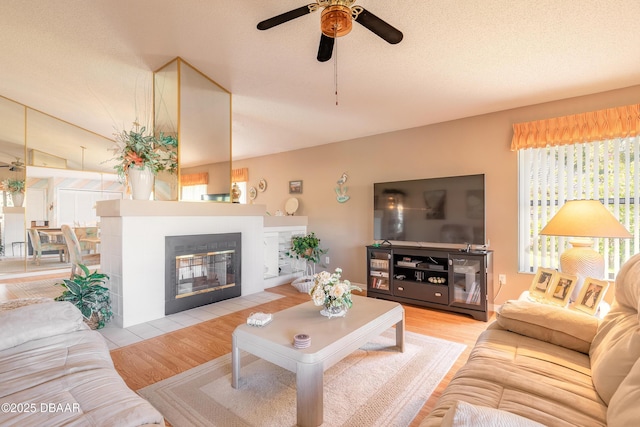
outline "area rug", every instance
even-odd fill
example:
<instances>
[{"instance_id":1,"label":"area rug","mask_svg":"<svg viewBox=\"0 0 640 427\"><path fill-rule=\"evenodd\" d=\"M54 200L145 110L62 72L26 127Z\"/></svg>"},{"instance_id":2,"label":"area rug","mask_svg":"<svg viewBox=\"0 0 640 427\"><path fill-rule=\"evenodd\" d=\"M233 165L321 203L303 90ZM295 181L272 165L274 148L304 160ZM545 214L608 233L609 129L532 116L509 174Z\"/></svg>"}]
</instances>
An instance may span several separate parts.
<instances>
[{"instance_id":1,"label":"area rug","mask_svg":"<svg viewBox=\"0 0 640 427\"><path fill-rule=\"evenodd\" d=\"M326 371L324 377L324 426L395 426L408 426L464 349L466 345L408 332L405 336L405 353L400 353L395 345L395 329L390 329ZM231 388L231 354L225 355L185 372L142 389L137 392L151 402L174 427L201 426L279 426L294 426L296 422L296 405L295 374L242 351L242 357L239 389Z\"/></svg>"},{"instance_id":2,"label":"area rug","mask_svg":"<svg viewBox=\"0 0 640 427\"><path fill-rule=\"evenodd\" d=\"M18 298L24 298L45 297L54 298L62 294L65 289L61 286L55 286L55 284L64 282L62 278L56 279L49 279L25 282L23 283L15 283L7 284L8 289Z\"/></svg>"}]
</instances>

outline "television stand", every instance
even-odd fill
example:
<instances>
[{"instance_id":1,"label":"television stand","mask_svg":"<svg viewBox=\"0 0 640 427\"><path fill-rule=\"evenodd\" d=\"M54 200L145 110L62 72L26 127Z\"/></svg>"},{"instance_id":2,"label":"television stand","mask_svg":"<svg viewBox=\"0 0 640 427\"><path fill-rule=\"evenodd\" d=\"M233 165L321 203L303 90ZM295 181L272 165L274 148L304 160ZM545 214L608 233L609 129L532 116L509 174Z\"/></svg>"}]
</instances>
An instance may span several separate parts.
<instances>
[{"instance_id":1,"label":"television stand","mask_svg":"<svg viewBox=\"0 0 640 427\"><path fill-rule=\"evenodd\" d=\"M367 296L431 308L471 315L475 320L489 321L489 297L493 297L492 251L461 251L457 249L451 249L405 246L373 246L367 246Z\"/></svg>"}]
</instances>

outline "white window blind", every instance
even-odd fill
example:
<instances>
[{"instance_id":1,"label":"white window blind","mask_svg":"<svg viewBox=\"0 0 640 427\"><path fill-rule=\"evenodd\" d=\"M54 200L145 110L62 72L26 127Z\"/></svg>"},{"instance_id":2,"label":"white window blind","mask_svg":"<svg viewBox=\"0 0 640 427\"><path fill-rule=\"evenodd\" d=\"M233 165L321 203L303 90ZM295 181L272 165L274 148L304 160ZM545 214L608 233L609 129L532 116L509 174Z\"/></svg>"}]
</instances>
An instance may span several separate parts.
<instances>
[{"instance_id":1,"label":"white window blind","mask_svg":"<svg viewBox=\"0 0 640 427\"><path fill-rule=\"evenodd\" d=\"M584 199L599 199L609 210L633 235L633 239L595 239L595 249L604 256L606 279L613 279L621 264L633 254L638 252L639 191L640 187L640 136L585 143L538 148L522 149L518 151L519 185L519 271L533 273L538 267L559 268L559 256L569 245L569 237L540 236L539 232L567 200Z\"/></svg>"},{"instance_id":2,"label":"white window blind","mask_svg":"<svg viewBox=\"0 0 640 427\"><path fill-rule=\"evenodd\" d=\"M207 190L207 184L198 184L196 185L185 185L181 187L182 195L182 201L200 201L202 195L206 194Z\"/></svg>"}]
</instances>

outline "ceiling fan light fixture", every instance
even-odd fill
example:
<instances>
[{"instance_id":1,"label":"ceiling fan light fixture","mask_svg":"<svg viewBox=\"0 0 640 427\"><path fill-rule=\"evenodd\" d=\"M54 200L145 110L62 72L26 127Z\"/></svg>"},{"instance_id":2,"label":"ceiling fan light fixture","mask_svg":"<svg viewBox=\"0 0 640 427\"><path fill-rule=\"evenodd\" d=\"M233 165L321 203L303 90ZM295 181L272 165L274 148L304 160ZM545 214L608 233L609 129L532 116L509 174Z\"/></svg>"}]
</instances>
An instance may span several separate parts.
<instances>
[{"instance_id":1,"label":"ceiling fan light fixture","mask_svg":"<svg viewBox=\"0 0 640 427\"><path fill-rule=\"evenodd\" d=\"M333 37L334 38L343 36L349 33L352 28L352 13L349 7L341 5L327 6L322 12L321 17L321 29L322 33L329 37Z\"/></svg>"}]
</instances>

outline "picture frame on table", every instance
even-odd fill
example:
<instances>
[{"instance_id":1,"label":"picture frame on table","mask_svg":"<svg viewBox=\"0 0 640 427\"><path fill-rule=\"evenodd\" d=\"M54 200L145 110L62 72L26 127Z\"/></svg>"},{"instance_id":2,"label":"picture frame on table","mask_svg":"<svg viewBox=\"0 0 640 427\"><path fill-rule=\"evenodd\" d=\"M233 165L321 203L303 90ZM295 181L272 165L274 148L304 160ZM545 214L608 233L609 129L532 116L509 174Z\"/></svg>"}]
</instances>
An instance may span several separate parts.
<instances>
[{"instance_id":1,"label":"picture frame on table","mask_svg":"<svg viewBox=\"0 0 640 427\"><path fill-rule=\"evenodd\" d=\"M569 303L573 290L578 282L578 278L577 276L559 272L554 272L552 279L547 289L545 296L546 301L554 305L565 307Z\"/></svg>"},{"instance_id":2,"label":"picture frame on table","mask_svg":"<svg viewBox=\"0 0 640 427\"><path fill-rule=\"evenodd\" d=\"M556 272L555 270L544 268L538 268L531 285L529 289L529 296L533 299L539 301L544 300L548 289Z\"/></svg>"},{"instance_id":3,"label":"picture frame on table","mask_svg":"<svg viewBox=\"0 0 640 427\"><path fill-rule=\"evenodd\" d=\"M584 280L582 287L574 305L574 308L591 315L595 314L601 301L604 297L609 286L609 282L603 280L599 280L588 277Z\"/></svg>"}]
</instances>

